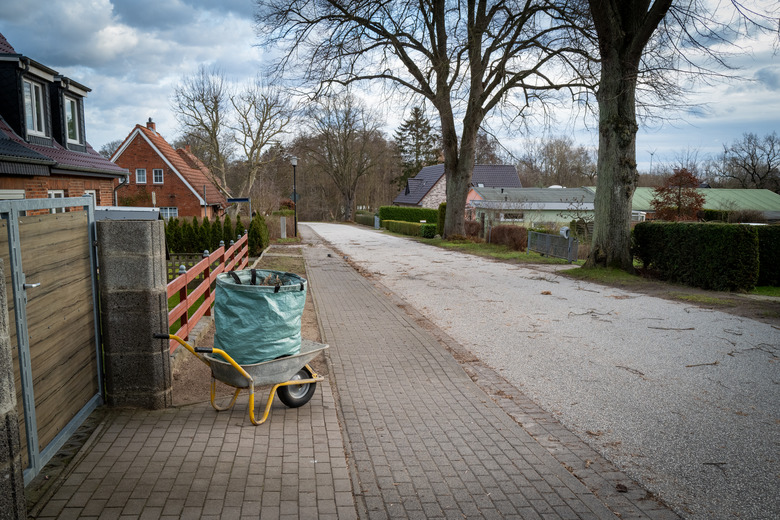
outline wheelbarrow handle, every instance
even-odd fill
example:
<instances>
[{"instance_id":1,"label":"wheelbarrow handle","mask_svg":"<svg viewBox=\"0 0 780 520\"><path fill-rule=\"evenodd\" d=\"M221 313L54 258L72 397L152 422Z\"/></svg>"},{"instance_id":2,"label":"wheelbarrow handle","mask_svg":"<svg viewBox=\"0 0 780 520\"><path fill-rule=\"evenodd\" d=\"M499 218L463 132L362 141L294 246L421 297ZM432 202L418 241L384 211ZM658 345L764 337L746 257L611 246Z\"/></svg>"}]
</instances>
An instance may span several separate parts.
<instances>
[{"instance_id":1,"label":"wheelbarrow handle","mask_svg":"<svg viewBox=\"0 0 780 520\"><path fill-rule=\"evenodd\" d=\"M211 353L213 352L213 348L209 347L194 347L194 351L198 353Z\"/></svg>"},{"instance_id":2,"label":"wheelbarrow handle","mask_svg":"<svg viewBox=\"0 0 780 520\"><path fill-rule=\"evenodd\" d=\"M154 333L153 336L153 338L158 339L169 339L170 337L170 335L166 333Z\"/></svg>"}]
</instances>

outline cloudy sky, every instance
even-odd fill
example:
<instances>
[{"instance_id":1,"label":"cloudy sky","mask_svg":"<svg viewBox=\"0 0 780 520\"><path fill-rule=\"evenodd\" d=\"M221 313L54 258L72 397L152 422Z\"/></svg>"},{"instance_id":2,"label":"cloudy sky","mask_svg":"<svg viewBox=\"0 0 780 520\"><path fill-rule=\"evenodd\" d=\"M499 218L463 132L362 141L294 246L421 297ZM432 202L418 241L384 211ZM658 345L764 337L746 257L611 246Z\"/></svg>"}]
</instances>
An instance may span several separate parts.
<instances>
[{"instance_id":1,"label":"cloudy sky","mask_svg":"<svg viewBox=\"0 0 780 520\"><path fill-rule=\"evenodd\" d=\"M252 79L264 64L264 51L258 47L253 27L253 1L246 0L0 0L0 31L18 52L44 64L92 89L86 102L87 138L96 150L109 141L125 138L135 124L154 118L160 133L171 142L180 130L169 107L173 90L182 77L193 74L201 64L217 66L236 83ZM695 110L670 114L672 121L642 128L638 137L637 154L640 169L648 169L651 157L655 164L672 162L686 150L697 152L700 157L719 152L724 145L751 131L761 136L780 130L780 56L773 54L772 38L748 44L753 54L739 59L741 81L724 82L712 87L702 87L690 94L691 102L704 104ZM550 132L555 135L573 135L578 143L595 147L597 140L595 131L564 115ZM502 138L511 150L520 147L523 140ZM389 119L388 134L400 121Z\"/></svg>"}]
</instances>

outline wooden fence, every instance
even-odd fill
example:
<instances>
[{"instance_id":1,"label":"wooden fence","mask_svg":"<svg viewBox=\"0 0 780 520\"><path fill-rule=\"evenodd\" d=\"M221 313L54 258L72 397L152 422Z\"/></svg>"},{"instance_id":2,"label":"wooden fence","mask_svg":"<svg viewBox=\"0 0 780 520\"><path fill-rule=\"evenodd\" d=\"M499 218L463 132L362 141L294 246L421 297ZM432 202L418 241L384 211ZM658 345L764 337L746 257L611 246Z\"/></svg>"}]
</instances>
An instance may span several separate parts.
<instances>
[{"instance_id":1,"label":"wooden fence","mask_svg":"<svg viewBox=\"0 0 780 520\"><path fill-rule=\"evenodd\" d=\"M245 268L249 261L248 248L248 235L244 234L238 241L226 249L224 245L198 262L193 266L167 284L167 299L179 294L179 302L168 314L169 328L180 320L180 327L173 333L183 339L188 339L189 334L201 318L205 315L211 316L211 307L214 301L214 294L213 289L217 275L230 270ZM189 312L202 295L203 300L190 317ZM174 351L179 343L171 339L170 344L170 353ZM192 283L200 279L203 280L197 285Z\"/></svg>"}]
</instances>

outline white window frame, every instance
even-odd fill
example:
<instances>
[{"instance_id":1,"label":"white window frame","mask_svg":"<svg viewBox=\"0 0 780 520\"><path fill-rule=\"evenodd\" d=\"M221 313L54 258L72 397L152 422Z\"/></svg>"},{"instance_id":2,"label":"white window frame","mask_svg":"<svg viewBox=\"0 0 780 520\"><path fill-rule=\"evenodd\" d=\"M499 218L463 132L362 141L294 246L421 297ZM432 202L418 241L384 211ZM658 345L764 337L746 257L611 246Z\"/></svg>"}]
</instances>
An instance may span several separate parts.
<instances>
[{"instance_id":1,"label":"white window frame","mask_svg":"<svg viewBox=\"0 0 780 520\"><path fill-rule=\"evenodd\" d=\"M64 190L47 190L47 197L52 199L61 198L65 198L65 194ZM60 208L51 208L49 213L65 213L66 209L64 206Z\"/></svg>"},{"instance_id":2,"label":"white window frame","mask_svg":"<svg viewBox=\"0 0 780 520\"><path fill-rule=\"evenodd\" d=\"M147 184L146 168L139 168L135 170L135 180L136 184ZM143 179L144 180L139 180L141 179L141 174Z\"/></svg>"},{"instance_id":3,"label":"white window frame","mask_svg":"<svg viewBox=\"0 0 780 520\"><path fill-rule=\"evenodd\" d=\"M47 137L46 128L46 107L44 89L42 84L27 79L23 79L23 91L26 129L28 135Z\"/></svg>"},{"instance_id":4,"label":"white window frame","mask_svg":"<svg viewBox=\"0 0 780 520\"><path fill-rule=\"evenodd\" d=\"M167 220L171 218L178 218L178 207L159 207L161 217Z\"/></svg>"},{"instance_id":5,"label":"white window frame","mask_svg":"<svg viewBox=\"0 0 780 520\"><path fill-rule=\"evenodd\" d=\"M163 184L164 182L164 174L163 169L153 169L153 184ZM158 179L158 173L159 175L159 182Z\"/></svg>"},{"instance_id":6,"label":"white window frame","mask_svg":"<svg viewBox=\"0 0 780 520\"><path fill-rule=\"evenodd\" d=\"M84 191L84 195L92 197L95 205L96 206L98 205L97 192L97 190L91 189L85 189Z\"/></svg>"},{"instance_id":7,"label":"white window frame","mask_svg":"<svg viewBox=\"0 0 780 520\"><path fill-rule=\"evenodd\" d=\"M25 190L21 189L0 189L0 200L18 200L25 199Z\"/></svg>"},{"instance_id":8,"label":"white window frame","mask_svg":"<svg viewBox=\"0 0 780 520\"><path fill-rule=\"evenodd\" d=\"M81 144L82 140L80 130L80 114L79 103L77 99L66 95L64 96L65 112L66 134L67 143ZM68 126L70 117L74 120L75 139L71 137L70 130Z\"/></svg>"}]
</instances>

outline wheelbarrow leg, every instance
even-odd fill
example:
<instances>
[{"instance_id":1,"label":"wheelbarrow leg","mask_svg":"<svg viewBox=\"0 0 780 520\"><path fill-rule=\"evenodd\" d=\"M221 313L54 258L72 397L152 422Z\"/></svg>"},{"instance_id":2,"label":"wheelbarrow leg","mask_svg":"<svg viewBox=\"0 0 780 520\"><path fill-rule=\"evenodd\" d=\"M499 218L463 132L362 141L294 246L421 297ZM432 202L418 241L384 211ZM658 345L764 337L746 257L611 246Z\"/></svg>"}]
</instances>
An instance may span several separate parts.
<instances>
[{"instance_id":1,"label":"wheelbarrow leg","mask_svg":"<svg viewBox=\"0 0 780 520\"><path fill-rule=\"evenodd\" d=\"M231 401L226 407L220 407L215 403L216 391L216 380L212 375L211 382L211 404L214 409L218 411L223 411L228 410L233 407L241 390L240 388L236 388L235 392Z\"/></svg>"}]
</instances>

